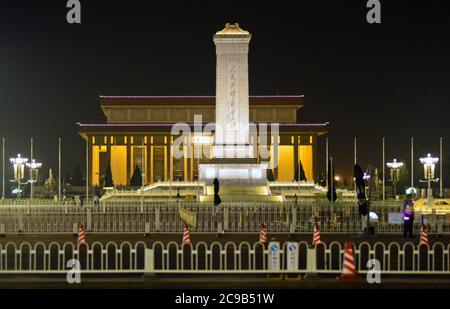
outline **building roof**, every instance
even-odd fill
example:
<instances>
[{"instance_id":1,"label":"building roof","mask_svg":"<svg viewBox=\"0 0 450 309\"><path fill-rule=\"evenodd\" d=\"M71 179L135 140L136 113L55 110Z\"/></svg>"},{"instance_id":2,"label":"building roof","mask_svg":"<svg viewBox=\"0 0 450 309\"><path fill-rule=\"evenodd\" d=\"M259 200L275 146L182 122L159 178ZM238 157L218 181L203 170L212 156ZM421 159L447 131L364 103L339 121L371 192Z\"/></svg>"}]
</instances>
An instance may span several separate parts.
<instances>
[{"instance_id":1,"label":"building roof","mask_svg":"<svg viewBox=\"0 0 450 309\"><path fill-rule=\"evenodd\" d=\"M122 134L130 134L130 132L138 134L151 132L154 133L170 133L171 129L174 124L168 123L163 123L159 124L153 123L149 124L135 123L122 123L94 124L87 124L77 123L79 134L85 139L87 133L105 133L109 134L113 133ZM329 122L323 123L298 124L292 123L287 124L279 123L279 131L282 133L310 133L320 135L327 134ZM193 128L195 124L187 124ZM270 124L268 124L269 128Z\"/></svg>"},{"instance_id":2,"label":"building roof","mask_svg":"<svg viewBox=\"0 0 450 309\"><path fill-rule=\"evenodd\" d=\"M229 35L234 36L238 36L240 35L247 36L251 34L249 32L242 29L240 27L238 23L230 24L231 23L226 23L225 28L222 30L217 32L216 35L221 36L227 36Z\"/></svg>"},{"instance_id":3,"label":"building roof","mask_svg":"<svg viewBox=\"0 0 450 309\"><path fill-rule=\"evenodd\" d=\"M132 106L208 106L215 107L215 96L100 96L100 103L101 107L118 106L123 106L127 107ZM273 107L280 106L294 106L300 109L304 104L304 95L286 95L282 96L249 96L249 106L269 106Z\"/></svg>"}]
</instances>

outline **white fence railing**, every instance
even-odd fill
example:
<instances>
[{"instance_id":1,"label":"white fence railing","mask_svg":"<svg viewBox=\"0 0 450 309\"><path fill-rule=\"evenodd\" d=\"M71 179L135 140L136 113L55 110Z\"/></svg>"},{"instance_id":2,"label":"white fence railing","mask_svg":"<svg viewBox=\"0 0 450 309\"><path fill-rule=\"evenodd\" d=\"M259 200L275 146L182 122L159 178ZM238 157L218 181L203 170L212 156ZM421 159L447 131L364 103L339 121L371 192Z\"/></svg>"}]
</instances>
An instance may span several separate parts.
<instances>
[{"instance_id":1,"label":"white fence railing","mask_svg":"<svg viewBox=\"0 0 450 309\"><path fill-rule=\"evenodd\" d=\"M260 243L251 244L247 242L234 243L230 242L223 244L216 242L209 244L202 242L181 247L178 243L172 242L165 244L159 241L149 245L143 242L124 242L120 243L112 242L105 243L97 242L77 248L74 243L67 242L62 244L55 242L46 244L41 242L33 244L26 242L19 244L11 242L0 245L0 275L12 273L67 273L71 268L66 263L73 258L79 260L82 273L145 273L168 274L175 273L200 274L205 273L248 274L282 273L289 274L326 273L341 273L344 250L343 243L333 242L329 244L321 243L315 248L310 248L306 242L271 243L266 247ZM359 273L368 273L367 260L376 259L380 262L380 274L435 275L448 275L450 271L450 244L436 242L430 246L419 246L409 242L402 244L395 242L387 244L379 242L373 244L362 242L354 247L356 267Z\"/></svg>"},{"instance_id":2,"label":"white fence railing","mask_svg":"<svg viewBox=\"0 0 450 309\"><path fill-rule=\"evenodd\" d=\"M321 233L356 233L362 230L362 222L355 205L339 204L333 206L310 203L297 204L288 202L280 203L265 203L261 205L253 203L223 203L215 209L211 204L188 202L165 202L159 203L155 202L150 205L107 205L85 207L64 205L54 206L0 206L0 234L17 233L76 233L80 224L84 224L87 233L181 233L184 223L180 216L180 211L190 213L195 220L195 225L191 226L191 231L198 233L215 233L224 231L228 233L255 233L259 232L261 224L266 224L268 233L312 233L315 218L320 225ZM400 213L401 206L376 205L370 209L378 215L378 219L371 221L377 233L402 233L402 223L393 223L389 221L389 215ZM427 217L427 222L430 226L430 232L442 234L450 233L450 222L443 216L436 215ZM417 214L414 227L416 233L420 230L421 224L420 214Z\"/></svg>"}]
</instances>

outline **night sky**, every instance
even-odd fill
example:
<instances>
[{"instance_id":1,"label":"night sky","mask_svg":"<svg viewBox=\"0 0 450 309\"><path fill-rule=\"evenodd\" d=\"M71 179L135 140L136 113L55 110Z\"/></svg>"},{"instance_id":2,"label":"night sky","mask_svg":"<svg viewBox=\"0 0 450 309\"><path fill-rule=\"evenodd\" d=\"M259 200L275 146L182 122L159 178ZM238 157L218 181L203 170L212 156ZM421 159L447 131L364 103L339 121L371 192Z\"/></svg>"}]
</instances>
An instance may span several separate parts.
<instances>
[{"instance_id":1,"label":"night sky","mask_svg":"<svg viewBox=\"0 0 450 309\"><path fill-rule=\"evenodd\" d=\"M215 47L211 37L228 22L239 22L242 28L252 33L249 58L250 95L274 95L305 94L305 106L300 111L300 123L331 121L329 136L337 172L348 176L352 174L353 137L358 136L358 159L363 168L368 164L381 167L381 137L386 135L386 160L396 158L409 160L409 137L416 137L417 169L419 156L431 152L438 156L438 139L444 137L444 153L450 153L449 133L450 75L450 1L382 1L382 24L366 23L366 1L199 1L116 1L82 0L82 24L70 26L66 21L66 0L42 1L0 1L0 135L7 138L7 158L19 152L29 156L29 137L35 137L35 156L45 163L45 169L57 167L57 137L63 137L63 172L72 171L78 161L83 167L85 146L77 132L76 122L89 123L102 123L106 121L98 102L99 95L215 95ZM320 147L320 167L325 159L324 148ZM422 170L416 170L417 179L422 176ZM447 156L445 170L450 170Z\"/></svg>"}]
</instances>

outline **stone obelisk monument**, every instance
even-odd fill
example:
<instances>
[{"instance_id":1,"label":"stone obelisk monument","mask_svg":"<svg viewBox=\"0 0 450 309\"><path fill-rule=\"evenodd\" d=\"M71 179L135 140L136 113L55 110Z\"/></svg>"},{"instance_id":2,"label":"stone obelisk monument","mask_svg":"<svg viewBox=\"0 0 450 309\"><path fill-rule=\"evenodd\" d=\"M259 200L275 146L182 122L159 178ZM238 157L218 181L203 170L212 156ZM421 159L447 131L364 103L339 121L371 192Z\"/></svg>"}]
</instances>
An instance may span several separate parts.
<instances>
[{"instance_id":1,"label":"stone obelisk monument","mask_svg":"<svg viewBox=\"0 0 450 309\"><path fill-rule=\"evenodd\" d=\"M216 46L217 63L216 70L216 119L215 142L213 148L213 159L208 163L199 165L200 180L210 183L214 178L218 178L221 184L238 185L267 185L266 175L267 163L257 163L256 157L253 152L254 147L249 144L249 93L248 60L249 43L251 39L251 34L240 28L238 24L226 24L225 28L214 35L214 42Z\"/></svg>"},{"instance_id":2,"label":"stone obelisk monument","mask_svg":"<svg viewBox=\"0 0 450 309\"><path fill-rule=\"evenodd\" d=\"M251 34L241 29L238 24L226 24L225 28L214 35L214 42L216 46L216 55L217 59L216 70L216 128L214 154L214 158L249 158L253 157L252 148L248 147L249 139L249 92L248 69L248 59L249 43L251 39Z\"/></svg>"}]
</instances>

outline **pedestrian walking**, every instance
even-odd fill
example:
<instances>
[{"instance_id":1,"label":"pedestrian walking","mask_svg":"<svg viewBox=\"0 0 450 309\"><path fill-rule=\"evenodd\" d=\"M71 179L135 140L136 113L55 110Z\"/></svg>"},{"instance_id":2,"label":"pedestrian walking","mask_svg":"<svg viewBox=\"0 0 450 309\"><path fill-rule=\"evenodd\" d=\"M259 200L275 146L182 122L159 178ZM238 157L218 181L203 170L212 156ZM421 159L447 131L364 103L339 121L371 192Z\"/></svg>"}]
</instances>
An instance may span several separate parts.
<instances>
[{"instance_id":1,"label":"pedestrian walking","mask_svg":"<svg viewBox=\"0 0 450 309\"><path fill-rule=\"evenodd\" d=\"M408 194L403 204L402 209L404 224L403 236L412 238L413 236L414 213L414 195L412 194Z\"/></svg>"}]
</instances>

